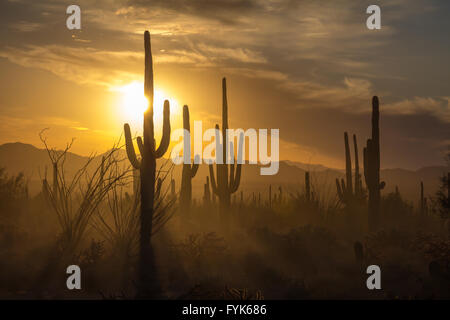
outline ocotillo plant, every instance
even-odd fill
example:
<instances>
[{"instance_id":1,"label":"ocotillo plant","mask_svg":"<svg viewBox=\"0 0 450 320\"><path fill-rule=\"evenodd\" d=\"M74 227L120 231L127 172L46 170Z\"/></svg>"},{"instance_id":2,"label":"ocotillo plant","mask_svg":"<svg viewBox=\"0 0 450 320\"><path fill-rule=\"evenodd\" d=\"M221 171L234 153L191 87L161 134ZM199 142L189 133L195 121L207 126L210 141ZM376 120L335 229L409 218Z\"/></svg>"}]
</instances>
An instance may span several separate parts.
<instances>
[{"instance_id":1,"label":"ocotillo plant","mask_svg":"<svg viewBox=\"0 0 450 320\"><path fill-rule=\"evenodd\" d=\"M156 167L156 159L161 158L167 150L170 142L170 110L169 101L164 101L163 133L160 145L156 150L154 134L153 109L154 97L153 70L150 36L149 32L145 31L144 36L145 58L144 93L148 101L148 109L144 112L143 139L138 136L137 141L141 156L140 162L137 158L133 144L129 125L125 123L124 128L126 143L126 147L128 158L134 168L140 170L140 201L141 205L140 220L140 256L139 275L140 279L138 296L145 297L157 295L158 293L157 283L154 277L155 269L152 246L150 240L152 233L152 226L154 211Z\"/></svg>"},{"instance_id":2,"label":"ocotillo plant","mask_svg":"<svg viewBox=\"0 0 450 320\"><path fill-rule=\"evenodd\" d=\"M172 199L176 199L175 182L175 180L173 179L171 179L171 197Z\"/></svg>"},{"instance_id":3,"label":"ocotillo plant","mask_svg":"<svg viewBox=\"0 0 450 320\"><path fill-rule=\"evenodd\" d=\"M155 199L158 199L160 197L161 193L162 184L162 180L163 179L159 178L158 177L155 191Z\"/></svg>"},{"instance_id":4,"label":"ocotillo plant","mask_svg":"<svg viewBox=\"0 0 450 320\"><path fill-rule=\"evenodd\" d=\"M101 164L100 169L100 181L101 179L100 185L103 186L104 182L104 178L106 173L105 166L105 156L102 156Z\"/></svg>"},{"instance_id":5,"label":"ocotillo plant","mask_svg":"<svg viewBox=\"0 0 450 320\"><path fill-rule=\"evenodd\" d=\"M378 97L374 96L372 100L372 138L367 140L367 144L364 150L364 172L365 180L369 195L368 204L368 224L371 231L378 229L380 223L379 219L380 211L380 198L381 196L380 191L384 188L385 184L384 182L380 182L380 152L379 129L379 104Z\"/></svg>"},{"instance_id":6,"label":"ocotillo plant","mask_svg":"<svg viewBox=\"0 0 450 320\"><path fill-rule=\"evenodd\" d=\"M58 196L58 189L59 191L58 184L58 164L57 162L53 162L53 191L57 198Z\"/></svg>"},{"instance_id":7,"label":"ocotillo plant","mask_svg":"<svg viewBox=\"0 0 450 320\"><path fill-rule=\"evenodd\" d=\"M230 205L231 195L237 191L239 187L242 167L240 163L235 164L235 162L231 163L229 169L227 162L227 152L226 152L228 140L227 136L228 122L228 105L227 98L226 79L223 77L222 84L222 91L223 95L222 108L222 144L219 143L221 137L218 137L219 127L220 126L216 125L216 146L220 147L222 148L222 164L216 163L217 179L217 184L215 178L213 165L209 164L209 169L211 185L214 194L218 195L221 210L220 216L223 218ZM239 139L238 158L242 157L243 147L243 133ZM229 141L230 151L234 153L233 143ZM217 147L216 148L216 152L218 152Z\"/></svg>"},{"instance_id":8,"label":"ocotillo plant","mask_svg":"<svg viewBox=\"0 0 450 320\"><path fill-rule=\"evenodd\" d=\"M190 159L191 155L190 150L190 128L189 109L187 105L184 105L183 110L183 116L184 138L184 149L183 151L185 160L183 165L182 174L181 188L180 193L180 206L181 210L189 211L191 206L192 196L192 180L195 176L197 172L199 167L198 163L195 163L199 160L197 159L194 160L194 164L190 165ZM186 159L189 159L189 163L186 163Z\"/></svg>"}]
</instances>

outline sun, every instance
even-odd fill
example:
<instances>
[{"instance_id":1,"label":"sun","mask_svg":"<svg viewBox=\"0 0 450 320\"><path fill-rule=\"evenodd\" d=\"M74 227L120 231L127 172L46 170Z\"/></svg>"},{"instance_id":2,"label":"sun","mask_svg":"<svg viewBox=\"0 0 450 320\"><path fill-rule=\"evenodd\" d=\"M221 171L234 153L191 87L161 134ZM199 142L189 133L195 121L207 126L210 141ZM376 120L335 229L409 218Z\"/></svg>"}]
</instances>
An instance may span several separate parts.
<instances>
[{"instance_id":1,"label":"sun","mask_svg":"<svg viewBox=\"0 0 450 320\"><path fill-rule=\"evenodd\" d=\"M144 112L148 109L148 101L144 94L144 83L135 81L121 87L114 88L114 91L120 92L120 108L125 121L133 122L142 124ZM178 104L176 100L168 95L160 88L154 88L154 119L156 126L163 120L163 106L165 100L169 100L171 114L177 113L178 108Z\"/></svg>"}]
</instances>

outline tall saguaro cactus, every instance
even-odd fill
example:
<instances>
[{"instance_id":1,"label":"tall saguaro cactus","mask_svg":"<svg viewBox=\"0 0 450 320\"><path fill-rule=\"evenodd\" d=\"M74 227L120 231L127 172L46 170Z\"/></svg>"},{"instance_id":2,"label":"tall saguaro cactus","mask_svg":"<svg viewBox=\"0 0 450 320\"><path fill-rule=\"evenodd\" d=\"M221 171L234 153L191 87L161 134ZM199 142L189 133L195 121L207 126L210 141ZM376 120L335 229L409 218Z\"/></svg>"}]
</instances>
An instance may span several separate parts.
<instances>
[{"instance_id":1,"label":"tall saguaro cactus","mask_svg":"<svg viewBox=\"0 0 450 320\"><path fill-rule=\"evenodd\" d=\"M153 109L154 97L153 68L150 37L150 33L145 31L144 36L145 58L144 93L148 101L148 109L144 112L143 135L143 139L138 137L137 142L141 156L141 161L137 158L133 144L130 128L129 124L124 125L127 155L129 160L134 168L140 171L140 202L141 206L140 219L140 261L139 270L140 284L138 296L145 297L151 297L159 293L155 279L155 269L152 246L150 240L152 233L152 225L154 212L155 190L156 166L156 159L161 158L167 150L170 142L170 107L167 99L164 103L163 132L161 143L156 150L154 135Z\"/></svg>"},{"instance_id":2,"label":"tall saguaro cactus","mask_svg":"<svg viewBox=\"0 0 450 320\"><path fill-rule=\"evenodd\" d=\"M180 206L182 210L189 211L191 206L192 196L192 180L195 176L199 168L199 164L194 162L194 164L186 163L186 160L183 165L182 174L181 188L180 193ZM183 125L185 132L184 140L184 145L190 144L190 125L189 109L187 105L184 105L183 110ZM190 148L182 152L189 153L187 155L190 159ZM186 141L187 138L189 141Z\"/></svg>"},{"instance_id":3,"label":"tall saguaro cactus","mask_svg":"<svg viewBox=\"0 0 450 320\"><path fill-rule=\"evenodd\" d=\"M353 134L354 151L355 161L355 194L357 197L362 195L362 182L359 169L359 161L358 148L356 134Z\"/></svg>"},{"instance_id":4,"label":"tall saguaro cactus","mask_svg":"<svg viewBox=\"0 0 450 320\"><path fill-rule=\"evenodd\" d=\"M345 153L346 165L346 180L342 179L336 179L337 195L338 193L339 200L347 206L360 201L364 198L359 170L359 163L357 142L356 135L353 135L354 150L355 156L355 172L354 189L352 182L352 168L350 148L348 136L348 132L344 132Z\"/></svg>"},{"instance_id":5,"label":"tall saguaro cactus","mask_svg":"<svg viewBox=\"0 0 450 320\"><path fill-rule=\"evenodd\" d=\"M352 194L353 192L352 179L352 167L350 150L348 138L348 133L344 132L345 151L346 165L346 190L345 190L348 194Z\"/></svg>"},{"instance_id":6,"label":"tall saguaro cactus","mask_svg":"<svg viewBox=\"0 0 450 320\"><path fill-rule=\"evenodd\" d=\"M379 129L379 101L377 96L374 96L372 100L372 138L367 140L367 144L364 150L364 175L369 195L368 204L368 219L369 229L373 231L377 230L380 223L379 219L380 211L380 198L381 196L380 191L384 188L385 184L384 182L380 182L380 152Z\"/></svg>"},{"instance_id":7,"label":"tall saguaro cactus","mask_svg":"<svg viewBox=\"0 0 450 320\"><path fill-rule=\"evenodd\" d=\"M224 209L229 208L231 200L231 195L237 191L239 187L241 175L241 164L232 162L229 169L226 162L227 152L226 153L227 145L228 113L227 91L226 86L226 79L223 77L222 84L223 101L222 104L222 150L223 164L216 164L217 170L217 181L214 174L214 169L212 164L209 165L210 179L213 192L218 196L221 209L221 216L223 219ZM241 143L243 138L241 137L238 152L242 152ZM216 125L216 130L218 130L220 126ZM230 148L230 152L234 152L232 148ZM229 146L233 146L231 142Z\"/></svg>"}]
</instances>

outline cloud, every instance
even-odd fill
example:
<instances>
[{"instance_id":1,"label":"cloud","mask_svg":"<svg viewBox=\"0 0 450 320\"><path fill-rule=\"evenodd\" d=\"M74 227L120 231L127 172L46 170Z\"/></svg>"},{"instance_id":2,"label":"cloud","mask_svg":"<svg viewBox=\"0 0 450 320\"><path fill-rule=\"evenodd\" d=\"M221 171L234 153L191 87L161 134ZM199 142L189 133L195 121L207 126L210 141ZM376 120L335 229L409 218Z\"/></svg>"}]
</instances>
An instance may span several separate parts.
<instances>
[{"instance_id":1,"label":"cloud","mask_svg":"<svg viewBox=\"0 0 450 320\"><path fill-rule=\"evenodd\" d=\"M41 28L42 26L42 24L33 22L23 21L19 21L19 22L11 24L10 27L12 29L21 32L30 32L35 31Z\"/></svg>"},{"instance_id":2,"label":"cloud","mask_svg":"<svg viewBox=\"0 0 450 320\"><path fill-rule=\"evenodd\" d=\"M46 70L66 80L72 81L80 84L110 86L123 84L136 79L140 75L129 70L137 70L137 65L140 65L144 54L130 51L108 51L91 48L83 48L67 47L58 45L38 46L33 45L22 48L7 48L0 50L0 57L6 58L13 63L26 67L36 68Z\"/></svg>"},{"instance_id":3,"label":"cloud","mask_svg":"<svg viewBox=\"0 0 450 320\"><path fill-rule=\"evenodd\" d=\"M143 0L131 0L127 2L127 5L150 9L159 8L174 12L179 12L205 18L218 20L223 23L231 24L236 23L247 14L254 12L256 10L260 9L260 4L254 0L229 0L225 1L217 0L154 0L150 2Z\"/></svg>"},{"instance_id":4,"label":"cloud","mask_svg":"<svg viewBox=\"0 0 450 320\"><path fill-rule=\"evenodd\" d=\"M407 115L418 114L425 114L432 115L446 122L450 123L450 108L449 97L434 98L428 97L414 97L412 98L403 100L396 102L383 105L383 110L388 113L393 114Z\"/></svg>"}]
</instances>

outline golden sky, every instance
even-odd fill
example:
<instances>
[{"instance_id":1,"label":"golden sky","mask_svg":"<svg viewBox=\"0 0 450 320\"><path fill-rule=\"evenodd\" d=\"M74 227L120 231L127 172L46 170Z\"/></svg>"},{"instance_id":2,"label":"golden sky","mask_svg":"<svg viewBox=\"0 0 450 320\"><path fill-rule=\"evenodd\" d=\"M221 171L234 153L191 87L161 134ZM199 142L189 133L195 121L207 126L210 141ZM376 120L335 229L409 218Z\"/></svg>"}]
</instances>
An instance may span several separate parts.
<instances>
[{"instance_id":1,"label":"golden sky","mask_svg":"<svg viewBox=\"0 0 450 320\"><path fill-rule=\"evenodd\" d=\"M280 158L309 163L319 163L332 167L343 167L343 131L357 134L361 149L370 132L370 103L372 95L379 95L381 103L382 166L411 168L442 163L443 154L450 142L450 75L448 34L450 30L450 21L446 16L450 8L448 1L400 0L378 1L382 11L382 30L372 31L366 28L366 9L370 1L254 0L158 0L154 1L122 0L75 1L81 7L82 27L80 31L69 31L65 25L67 1L4 0L0 5L0 143L21 141L41 147L38 134L43 128L51 128L47 133L51 145L62 148L73 137L77 137L72 151L81 154L106 151L121 136L124 122L129 122L136 133L140 133L139 108L132 104L134 92L139 92L143 79L143 31L148 29L152 35L156 87L159 105L165 97L171 100L172 129L181 126L181 108L185 104L190 106L191 120L203 120L204 128L221 122L221 78L227 76L228 87L230 128L280 128ZM156 118L158 134L160 121Z\"/></svg>"}]
</instances>

